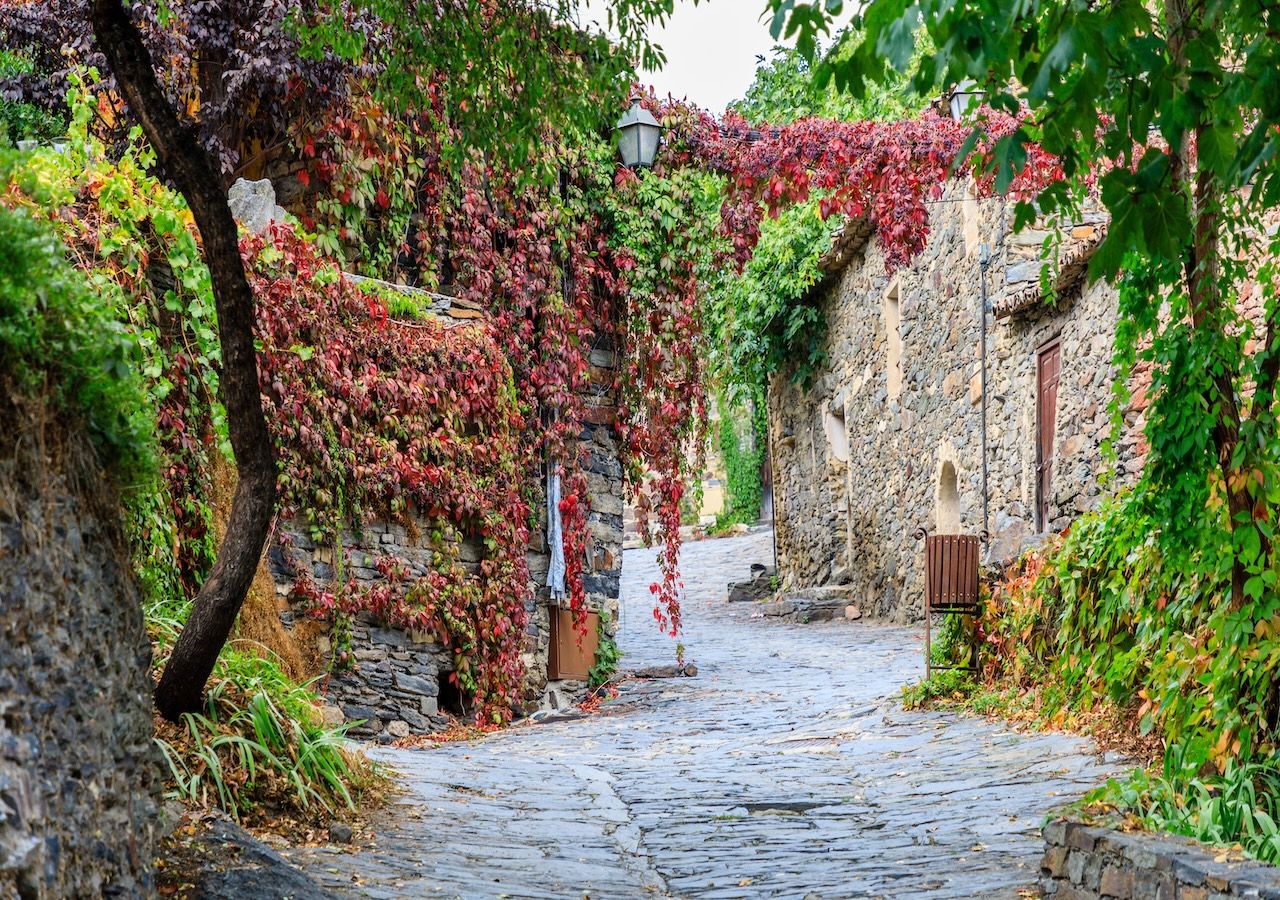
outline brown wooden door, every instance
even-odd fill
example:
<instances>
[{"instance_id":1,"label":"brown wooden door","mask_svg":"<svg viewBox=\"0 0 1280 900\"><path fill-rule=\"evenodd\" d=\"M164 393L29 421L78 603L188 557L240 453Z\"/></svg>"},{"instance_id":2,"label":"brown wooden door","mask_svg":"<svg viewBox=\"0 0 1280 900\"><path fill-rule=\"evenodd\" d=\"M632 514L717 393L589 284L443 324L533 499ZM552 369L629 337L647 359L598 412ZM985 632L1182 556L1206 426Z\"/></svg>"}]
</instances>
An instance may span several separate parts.
<instances>
[{"instance_id":1,"label":"brown wooden door","mask_svg":"<svg viewBox=\"0 0 1280 900\"><path fill-rule=\"evenodd\" d=\"M1054 454L1054 443L1057 397L1061 363L1060 345L1056 340L1039 349L1037 361L1037 423L1036 446L1037 474L1036 507L1036 526L1039 531L1046 531L1049 526L1048 508L1052 494L1052 481Z\"/></svg>"}]
</instances>

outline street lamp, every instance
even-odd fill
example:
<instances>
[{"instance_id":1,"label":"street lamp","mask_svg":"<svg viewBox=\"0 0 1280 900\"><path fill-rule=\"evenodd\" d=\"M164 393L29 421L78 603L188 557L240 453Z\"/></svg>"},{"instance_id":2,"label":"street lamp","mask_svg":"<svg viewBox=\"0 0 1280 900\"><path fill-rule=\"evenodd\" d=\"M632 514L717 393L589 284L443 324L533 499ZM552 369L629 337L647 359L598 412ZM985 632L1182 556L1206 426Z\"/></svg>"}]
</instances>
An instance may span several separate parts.
<instances>
[{"instance_id":1,"label":"street lamp","mask_svg":"<svg viewBox=\"0 0 1280 900\"><path fill-rule=\"evenodd\" d=\"M632 169L652 166L655 159L661 133L661 126L651 112L642 105L639 97L633 97L630 108L617 123L616 128L618 149L624 166Z\"/></svg>"},{"instance_id":2,"label":"street lamp","mask_svg":"<svg viewBox=\"0 0 1280 900\"><path fill-rule=\"evenodd\" d=\"M973 80L966 79L955 86L948 96L948 102L950 113L954 121L958 123L964 119L972 107L980 103L985 91L977 87Z\"/></svg>"}]
</instances>

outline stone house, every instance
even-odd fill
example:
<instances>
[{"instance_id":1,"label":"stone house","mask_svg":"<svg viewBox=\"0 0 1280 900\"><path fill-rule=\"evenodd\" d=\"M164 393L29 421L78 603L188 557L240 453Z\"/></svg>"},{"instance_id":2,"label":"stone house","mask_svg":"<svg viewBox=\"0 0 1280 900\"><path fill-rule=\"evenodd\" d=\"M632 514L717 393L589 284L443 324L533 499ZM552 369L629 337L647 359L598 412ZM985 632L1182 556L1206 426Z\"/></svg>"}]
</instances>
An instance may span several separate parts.
<instances>
[{"instance_id":1,"label":"stone house","mask_svg":"<svg viewBox=\"0 0 1280 900\"><path fill-rule=\"evenodd\" d=\"M903 620L919 618L924 589L923 544L913 536L921 526L933 533L989 533L988 559L1009 558L1039 534L1061 530L1078 514L1093 507L1109 487L1129 481L1142 467L1141 389L1126 412L1114 462L1103 455L1102 445L1110 436L1116 291L1105 283L1086 284L1087 262L1107 226L1102 215L1089 215L1061 235L1058 263L1045 278L1054 282L1050 302L1041 289L1043 231L1012 232L1012 202L974 197L968 185L955 180L931 206L927 247L911 264L889 275L866 222L850 221L822 262L824 276L809 295L826 320L826 362L807 389L779 374L769 391L769 436L774 478L778 565L784 588L846 583L866 611Z\"/></svg>"}]
</instances>

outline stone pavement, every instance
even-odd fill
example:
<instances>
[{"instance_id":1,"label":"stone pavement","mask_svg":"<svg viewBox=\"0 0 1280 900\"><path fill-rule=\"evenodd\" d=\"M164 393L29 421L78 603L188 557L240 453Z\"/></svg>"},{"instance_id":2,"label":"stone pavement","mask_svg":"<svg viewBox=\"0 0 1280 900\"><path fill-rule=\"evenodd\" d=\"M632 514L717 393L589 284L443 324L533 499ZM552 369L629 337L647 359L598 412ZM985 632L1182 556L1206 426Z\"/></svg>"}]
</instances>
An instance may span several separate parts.
<instances>
[{"instance_id":1,"label":"stone pavement","mask_svg":"<svg viewBox=\"0 0 1280 900\"><path fill-rule=\"evenodd\" d=\"M403 774L407 794L393 808L373 848L297 851L293 860L340 895L372 897L699 898L1032 897L1041 845L1038 829L1046 813L1122 768L1096 758L1088 741L1065 735L1020 735L978 719L902 710L897 697L901 685L920 676L919 630L863 622L792 625L751 617L751 603L725 603L725 582L746 577L750 564L771 559L771 532L689 544L684 552L686 657L700 668L698 677L629 683L599 716L518 726L480 741L418 751L374 751ZM656 573L652 551L627 551L623 572L623 643L625 668L672 663L673 641L657 633L650 614L648 585Z\"/></svg>"}]
</instances>

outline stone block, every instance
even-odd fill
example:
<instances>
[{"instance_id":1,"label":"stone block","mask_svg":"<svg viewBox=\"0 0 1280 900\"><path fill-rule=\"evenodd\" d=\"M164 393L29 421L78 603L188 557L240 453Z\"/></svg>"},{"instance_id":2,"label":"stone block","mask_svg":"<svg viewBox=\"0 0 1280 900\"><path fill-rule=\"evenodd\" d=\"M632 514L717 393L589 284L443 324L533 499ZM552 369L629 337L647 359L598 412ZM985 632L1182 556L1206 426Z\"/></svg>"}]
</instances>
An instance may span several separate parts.
<instances>
[{"instance_id":1,"label":"stone block","mask_svg":"<svg viewBox=\"0 0 1280 900\"><path fill-rule=\"evenodd\" d=\"M408 693L414 695L435 697L438 693L438 686L436 682L419 676L397 671L392 676L394 685Z\"/></svg>"},{"instance_id":2,"label":"stone block","mask_svg":"<svg viewBox=\"0 0 1280 900\"><path fill-rule=\"evenodd\" d=\"M367 632L370 643L380 647L389 647L402 648L408 644L408 639L405 633L398 629L375 627L370 627Z\"/></svg>"},{"instance_id":3,"label":"stone block","mask_svg":"<svg viewBox=\"0 0 1280 900\"><path fill-rule=\"evenodd\" d=\"M1009 266L1006 270L1006 283L1011 285L1016 284L1023 286L1028 282L1036 283L1045 264L1038 259L1024 262Z\"/></svg>"},{"instance_id":4,"label":"stone block","mask_svg":"<svg viewBox=\"0 0 1280 900\"><path fill-rule=\"evenodd\" d=\"M727 602L749 602L761 600L771 596L773 592L772 580L767 576L758 576L750 580L738 582L732 582L727 585Z\"/></svg>"},{"instance_id":5,"label":"stone block","mask_svg":"<svg viewBox=\"0 0 1280 900\"><path fill-rule=\"evenodd\" d=\"M1128 900L1132 897L1134 877L1132 872L1125 867L1112 864L1107 864L1102 870L1098 885L1098 891L1103 897L1116 898L1120 900Z\"/></svg>"},{"instance_id":6,"label":"stone block","mask_svg":"<svg viewBox=\"0 0 1280 900\"><path fill-rule=\"evenodd\" d=\"M377 715L373 709L365 706L351 705L343 704L342 710L348 721L357 720L367 720L370 725L381 728Z\"/></svg>"},{"instance_id":7,"label":"stone block","mask_svg":"<svg viewBox=\"0 0 1280 900\"><path fill-rule=\"evenodd\" d=\"M1065 846L1067 821L1063 819L1057 819L1045 825L1042 830L1042 836L1046 843L1052 846Z\"/></svg>"},{"instance_id":8,"label":"stone block","mask_svg":"<svg viewBox=\"0 0 1280 900\"><path fill-rule=\"evenodd\" d=\"M1041 861L1041 871L1056 879L1065 877L1068 853L1068 849L1062 846L1051 846L1046 849Z\"/></svg>"},{"instance_id":9,"label":"stone block","mask_svg":"<svg viewBox=\"0 0 1280 900\"><path fill-rule=\"evenodd\" d=\"M1067 876L1073 885L1083 885L1085 881L1085 871L1090 859L1089 852L1069 848L1067 860Z\"/></svg>"},{"instance_id":10,"label":"stone block","mask_svg":"<svg viewBox=\"0 0 1280 900\"><path fill-rule=\"evenodd\" d=\"M616 423L617 417L617 407L612 405L606 405L604 406L588 406L583 411L583 419L587 422L594 425L612 425Z\"/></svg>"},{"instance_id":11,"label":"stone block","mask_svg":"<svg viewBox=\"0 0 1280 900\"><path fill-rule=\"evenodd\" d=\"M252 181L239 177L228 191L228 205L234 218L252 232L261 234L275 221L282 221L286 212L277 205L275 191L271 182L266 179Z\"/></svg>"}]
</instances>

